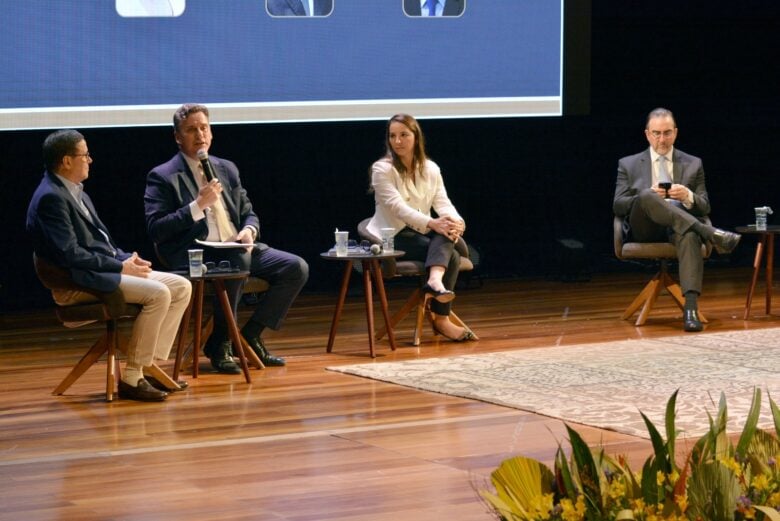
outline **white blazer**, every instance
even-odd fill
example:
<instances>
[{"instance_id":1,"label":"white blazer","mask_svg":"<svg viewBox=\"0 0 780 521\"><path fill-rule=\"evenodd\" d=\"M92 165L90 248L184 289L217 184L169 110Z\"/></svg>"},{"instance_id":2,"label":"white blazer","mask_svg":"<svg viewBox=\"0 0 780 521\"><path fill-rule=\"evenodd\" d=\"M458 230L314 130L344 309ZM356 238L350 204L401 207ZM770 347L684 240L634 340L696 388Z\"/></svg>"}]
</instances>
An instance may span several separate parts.
<instances>
[{"instance_id":1,"label":"white blazer","mask_svg":"<svg viewBox=\"0 0 780 521\"><path fill-rule=\"evenodd\" d=\"M368 224L367 230L377 237L381 237L380 229L393 227L396 234L402 229L407 226L421 233L426 233L430 230L427 225L431 217L431 208L440 217L448 216L463 221L447 195L439 167L432 160L427 160L422 175L415 176L414 183L409 179L404 180L389 159L385 158L375 162L372 166L372 174L371 181L375 196L375 213Z\"/></svg>"}]
</instances>

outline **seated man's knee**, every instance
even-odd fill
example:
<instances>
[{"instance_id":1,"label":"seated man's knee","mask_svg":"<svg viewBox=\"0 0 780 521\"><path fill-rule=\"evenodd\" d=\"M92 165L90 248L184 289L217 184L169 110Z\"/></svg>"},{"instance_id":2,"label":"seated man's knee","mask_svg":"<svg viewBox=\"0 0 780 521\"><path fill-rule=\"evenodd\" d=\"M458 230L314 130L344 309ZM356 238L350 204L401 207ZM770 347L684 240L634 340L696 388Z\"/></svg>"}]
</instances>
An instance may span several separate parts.
<instances>
[{"instance_id":1,"label":"seated man's knee","mask_svg":"<svg viewBox=\"0 0 780 521\"><path fill-rule=\"evenodd\" d=\"M307 262L303 258L295 256L297 261L295 265L296 267L297 278L301 280L304 284L308 280L309 272L309 267Z\"/></svg>"},{"instance_id":2,"label":"seated man's knee","mask_svg":"<svg viewBox=\"0 0 780 521\"><path fill-rule=\"evenodd\" d=\"M651 188L646 188L639 191L637 195L638 200L641 205L644 205L650 203L656 203L662 200L655 191Z\"/></svg>"}]
</instances>

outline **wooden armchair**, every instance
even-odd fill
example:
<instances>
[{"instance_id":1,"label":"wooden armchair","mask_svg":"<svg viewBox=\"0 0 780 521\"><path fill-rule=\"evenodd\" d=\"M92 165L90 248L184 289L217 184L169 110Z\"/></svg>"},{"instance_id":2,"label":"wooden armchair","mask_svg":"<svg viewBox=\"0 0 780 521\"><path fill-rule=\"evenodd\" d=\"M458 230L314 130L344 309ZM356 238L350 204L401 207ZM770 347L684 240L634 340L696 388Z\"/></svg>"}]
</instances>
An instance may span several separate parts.
<instances>
[{"instance_id":1,"label":"wooden armchair","mask_svg":"<svg viewBox=\"0 0 780 521\"><path fill-rule=\"evenodd\" d=\"M624 242L623 229L624 218L615 216L613 220L613 231L614 249L616 257L621 260L654 260L659 262L659 270L645 286L624 312L620 319L628 320L641 307L642 309L634 325L639 326L644 325L653 306L661 291L665 289L672 297L677 306L682 310L685 302L680 285L669 275L668 268L669 261L678 259L675 246L668 242L647 243L633 242ZM708 243L702 245L702 251L704 258L708 258L711 253L712 245ZM707 320L700 311L698 317L706 324Z\"/></svg>"},{"instance_id":2,"label":"wooden armchair","mask_svg":"<svg viewBox=\"0 0 780 521\"><path fill-rule=\"evenodd\" d=\"M394 330L396 325L415 309L416 319L412 345L416 346L420 344L422 328L426 313L425 301L422 286L426 283L427 275L423 261L406 260L402 257L398 259L393 258L382 261L382 273L384 279L389 279L405 277L417 277L419 282L416 288L397 312L391 318L391 326ZM381 239L368 232L367 226L370 219L365 219L358 224L358 233L361 239L369 241L374 244L381 244ZM474 266L468 255L468 249L463 241L463 248L458 250L461 254L460 271L465 272L473 270ZM450 311L450 321L462 327L468 327L454 312ZM381 339L388 331L383 327L378 329L375 336L377 340Z\"/></svg>"},{"instance_id":3,"label":"wooden armchair","mask_svg":"<svg viewBox=\"0 0 780 521\"><path fill-rule=\"evenodd\" d=\"M61 395L105 353L107 353L106 400L112 402L116 381L120 378L116 354L120 349L117 327L119 319L133 319L141 312L141 304L127 304L120 289L109 293L98 292L78 285L73 282L68 271L34 254L33 260L37 276L43 285L50 290L74 290L86 292L95 296L96 302L70 305L56 305L55 312L58 319L67 327L77 327L88 323L105 322L106 331L92 346L70 372L54 390L52 394ZM167 381L167 375L156 367L155 376L161 381Z\"/></svg>"}]
</instances>

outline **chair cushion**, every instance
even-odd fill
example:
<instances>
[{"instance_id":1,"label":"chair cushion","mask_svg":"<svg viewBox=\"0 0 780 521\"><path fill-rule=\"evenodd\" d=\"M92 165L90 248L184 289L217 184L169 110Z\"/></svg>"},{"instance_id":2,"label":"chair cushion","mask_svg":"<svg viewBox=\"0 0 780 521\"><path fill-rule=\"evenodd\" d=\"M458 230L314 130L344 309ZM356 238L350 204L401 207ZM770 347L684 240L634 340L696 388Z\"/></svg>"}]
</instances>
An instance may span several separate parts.
<instances>
[{"instance_id":1,"label":"chair cushion","mask_svg":"<svg viewBox=\"0 0 780 521\"><path fill-rule=\"evenodd\" d=\"M621 259L677 259L676 248L670 243L643 243L629 242L622 245ZM708 258L712 249L709 244L702 244L702 254L704 258Z\"/></svg>"},{"instance_id":2,"label":"chair cushion","mask_svg":"<svg viewBox=\"0 0 780 521\"><path fill-rule=\"evenodd\" d=\"M74 327L77 325L82 325L89 322L104 321L111 319L107 312L106 306L101 302L88 303L62 306L56 305L56 315L60 321L64 323L69 327ZM114 318L132 318L137 316L143 307L139 304L129 304L125 303L123 307Z\"/></svg>"},{"instance_id":3,"label":"chair cushion","mask_svg":"<svg viewBox=\"0 0 780 521\"><path fill-rule=\"evenodd\" d=\"M676 249L671 243L646 243L630 242L623 244L621 256L627 259L648 259L652 258L663 259L673 259L677 258Z\"/></svg>"}]
</instances>

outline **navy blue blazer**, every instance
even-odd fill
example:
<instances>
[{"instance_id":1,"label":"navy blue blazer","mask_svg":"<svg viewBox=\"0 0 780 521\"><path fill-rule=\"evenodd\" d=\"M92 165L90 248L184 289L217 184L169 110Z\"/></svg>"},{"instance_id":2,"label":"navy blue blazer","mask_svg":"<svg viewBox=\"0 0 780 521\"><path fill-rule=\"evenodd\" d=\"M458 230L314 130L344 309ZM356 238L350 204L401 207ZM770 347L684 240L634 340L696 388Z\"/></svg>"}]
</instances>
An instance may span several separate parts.
<instances>
[{"instance_id":1,"label":"navy blue blazer","mask_svg":"<svg viewBox=\"0 0 780 521\"><path fill-rule=\"evenodd\" d=\"M205 240L208 234L207 219L193 221L189 204L197 198L198 188L194 177L181 153L177 153L171 160L152 169L147 176L146 188L144 198L147 232L157 247L157 253L166 264L173 267L186 265L188 261L187 250L196 246L195 239ZM259 217L254 213L250 200L241 184L238 169L233 162L210 155L215 174L223 187L223 202L233 224L239 231L249 225L260 231Z\"/></svg>"},{"instance_id":2,"label":"navy blue blazer","mask_svg":"<svg viewBox=\"0 0 780 521\"><path fill-rule=\"evenodd\" d=\"M274 16L305 16L306 14L304 7L301 0L266 0L266 6L268 13ZM333 0L314 0L314 16L329 16L333 8Z\"/></svg>"},{"instance_id":3,"label":"navy blue blazer","mask_svg":"<svg viewBox=\"0 0 780 521\"><path fill-rule=\"evenodd\" d=\"M76 284L102 292L111 292L118 288L123 266L122 261L131 256L117 247L104 223L100 220L92 202L87 194L83 192L83 200L93 219L92 221L75 201L61 180L52 173L44 172L43 178L34 193L27 211L26 228L32 238L36 254L52 263L69 271L72 279Z\"/></svg>"},{"instance_id":4,"label":"navy blue blazer","mask_svg":"<svg viewBox=\"0 0 780 521\"><path fill-rule=\"evenodd\" d=\"M442 16L459 16L464 12L465 4L465 0L446 0ZM410 16L422 16L421 9L420 0L404 0L404 4L403 4L405 13Z\"/></svg>"}]
</instances>

